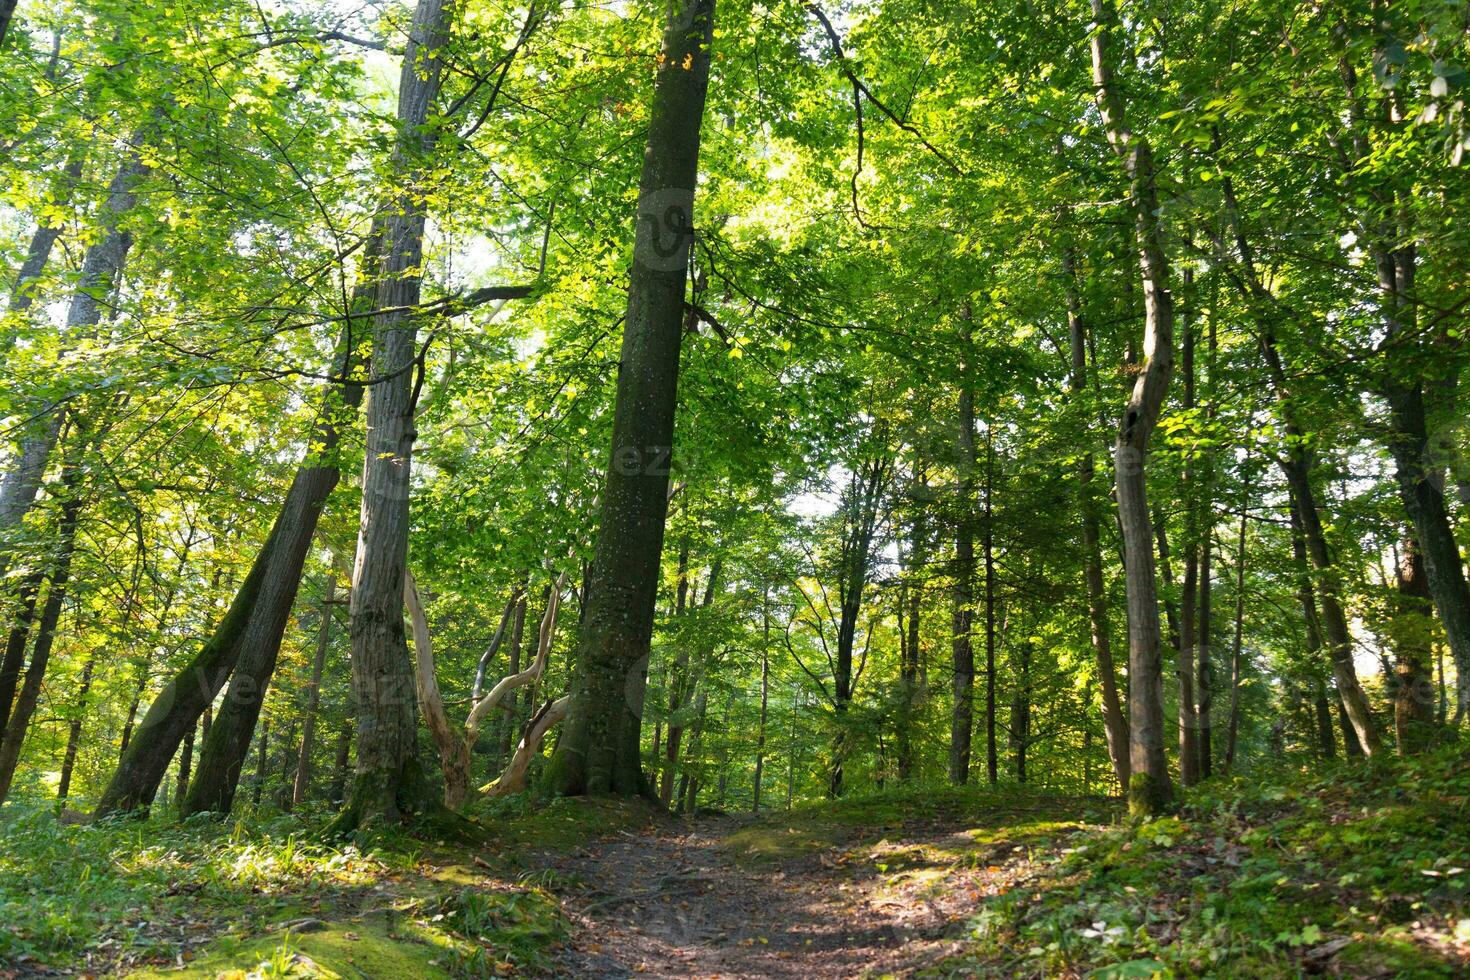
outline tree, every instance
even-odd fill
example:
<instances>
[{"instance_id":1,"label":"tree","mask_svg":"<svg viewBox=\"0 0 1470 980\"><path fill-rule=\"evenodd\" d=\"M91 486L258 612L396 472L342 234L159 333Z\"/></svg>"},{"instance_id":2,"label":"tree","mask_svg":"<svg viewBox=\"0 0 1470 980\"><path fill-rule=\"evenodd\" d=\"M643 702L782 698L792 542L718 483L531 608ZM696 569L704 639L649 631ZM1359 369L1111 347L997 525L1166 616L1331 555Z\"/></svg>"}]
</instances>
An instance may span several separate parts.
<instances>
[{"instance_id":1,"label":"tree","mask_svg":"<svg viewBox=\"0 0 1470 980\"><path fill-rule=\"evenodd\" d=\"M601 514L574 674L571 714L546 774L547 786L560 794L648 794L639 754L641 704L629 697L643 692L668 500L669 474L690 248L694 238L693 207L714 20L714 0L683 0L670 6L656 76L636 214L637 227L619 367L611 450L601 498Z\"/></svg>"},{"instance_id":2,"label":"tree","mask_svg":"<svg viewBox=\"0 0 1470 980\"><path fill-rule=\"evenodd\" d=\"M1133 213L1145 307L1143 359L1123 416L1114 453L1119 516L1123 535L1129 618L1129 654L1130 810L1136 814L1156 813L1171 801L1172 791L1163 742L1162 677L1158 607L1152 529L1145 476L1148 442L1166 396L1173 365L1173 302L1169 290L1169 266L1161 235L1155 169L1149 140L1129 128L1125 120L1125 102L1118 88L1113 47L1118 18L1109 0L1092 0L1093 28L1091 46L1096 101L1109 137L1130 182L1129 203Z\"/></svg>"}]
</instances>

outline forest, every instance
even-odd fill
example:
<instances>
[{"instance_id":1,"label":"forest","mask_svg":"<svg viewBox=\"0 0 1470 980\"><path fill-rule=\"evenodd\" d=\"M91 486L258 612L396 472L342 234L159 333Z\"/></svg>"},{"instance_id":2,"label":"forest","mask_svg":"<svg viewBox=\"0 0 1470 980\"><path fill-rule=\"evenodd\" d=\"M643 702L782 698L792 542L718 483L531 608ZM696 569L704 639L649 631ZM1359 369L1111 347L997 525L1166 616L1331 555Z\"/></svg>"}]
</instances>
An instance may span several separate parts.
<instances>
[{"instance_id":1,"label":"forest","mask_svg":"<svg viewBox=\"0 0 1470 980\"><path fill-rule=\"evenodd\" d=\"M1470 972L1470 322L1470 7L1461 0L167 0L0 1L0 976L362 977L1449 977Z\"/></svg>"}]
</instances>

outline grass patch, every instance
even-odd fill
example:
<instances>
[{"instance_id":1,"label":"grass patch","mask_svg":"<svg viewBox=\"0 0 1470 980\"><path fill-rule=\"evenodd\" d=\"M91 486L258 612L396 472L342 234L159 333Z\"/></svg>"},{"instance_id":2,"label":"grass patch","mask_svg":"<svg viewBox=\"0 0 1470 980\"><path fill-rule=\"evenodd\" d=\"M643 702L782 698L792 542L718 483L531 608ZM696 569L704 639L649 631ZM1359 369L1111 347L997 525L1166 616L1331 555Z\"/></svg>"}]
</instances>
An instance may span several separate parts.
<instances>
[{"instance_id":1,"label":"grass patch","mask_svg":"<svg viewBox=\"0 0 1470 980\"><path fill-rule=\"evenodd\" d=\"M538 969L567 933L558 902L542 889L475 867L465 848L384 834L372 848L321 844L318 832L326 816L253 815L227 824L205 819L182 824L132 819L79 825L59 823L50 809L11 802L0 817L0 963L0 969L119 975L140 971L201 976L260 974L266 976L496 976ZM529 812L516 826L521 844L531 840ZM594 817L579 813L577 827L587 828Z\"/></svg>"}]
</instances>

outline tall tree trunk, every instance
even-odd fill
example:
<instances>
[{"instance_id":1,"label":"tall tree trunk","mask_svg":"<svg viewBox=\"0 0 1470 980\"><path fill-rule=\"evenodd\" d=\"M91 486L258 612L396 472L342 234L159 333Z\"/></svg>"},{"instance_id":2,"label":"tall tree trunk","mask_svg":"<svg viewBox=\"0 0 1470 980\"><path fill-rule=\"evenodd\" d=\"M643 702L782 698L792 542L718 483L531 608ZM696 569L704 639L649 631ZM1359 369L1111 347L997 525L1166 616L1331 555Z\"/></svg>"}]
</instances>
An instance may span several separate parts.
<instances>
[{"instance_id":1,"label":"tall tree trunk","mask_svg":"<svg viewBox=\"0 0 1470 980\"><path fill-rule=\"evenodd\" d=\"M1361 216L1361 238L1377 272L1379 309L1385 330L1385 345L1397 345L1394 356L1385 359L1386 373L1381 385L1389 408L1390 430L1387 444L1394 461L1400 496L1415 533L1429 591L1443 627L1457 670L1457 723L1470 704L1470 588L1449 521L1441 471L1430 453L1424 377L1442 374L1435 352L1427 347L1419 333L1416 291L1417 253L1413 190L1385 182L1381 175L1370 172L1359 184L1366 205ZM1347 136L1359 161L1369 161L1373 155L1369 129L1380 127L1397 134L1410 124L1402 91L1386 91L1382 117L1369 119L1355 70L1344 47L1339 66L1346 97ZM1377 747L1364 738L1364 749L1369 755ZM1373 52L1375 59L1383 55L1381 47Z\"/></svg>"},{"instance_id":2,"label":"tall tree trunk","mask_svg":"<svg viewBox=\"0 0 1470 980\"><path fill-rule=\"evenodd\" d=\"M63 805L69 796L84 723L87 711L87 703L97 658L96 651L85 662L79 680L73 716L68 724L67 741L58 783L57 798L58 807Z\"/></svg>"},{"instance_id":3,"label":"tall tree trunk","mask_svg":"<svg viewBox=\"0 0 1470 980\"><path fill-rule=\"evenodd\" d=\"M1378 748L1378 736L1367 701L1358 682L1352 656L1352 642L1341 600L1340 578L1332 560L1311 478L1312 462L1305 446L1305 433L1295 416L1288 376L1276 344L1274 325L1268 315L1258 315L1257 341L1267 367L1276 407L1286 432L1288 447L1278 460L1293 499L1311 563L1316 572L1324 632L1336 687L1357 739L1371 755ZM1232 181L1224 175L1220 186L1227 220L1241 259L1244 298L1255 308L1273 310L1276 302L1259 277L1253 247L1244 233Z\"/></svg>"},{"instance_id":4,"label":"tall tree trunk","mask_svg":"<svg viewBox=\"0 0 1470 980\"><path fill-rule=\"evenodd\" d=\"M47 596L37 629L31 656L25 677L0 739L0 802L4 801L10 791L26 734L40 696L65 599L81 501L76 492L77 475L73 473L63 478L64 496L59 521L58 548L52 569L48 576Z\"/></svg>"},{"instance_id":5,"label":"tall tree trunk","mask_svg":"<svg viewBox=\"0 0 1470 980\"><path fill-rule=\"evenodd\" d=\"M29 641L40 589L45 577L44 567L31 571L18 589L19 606L12 621L3 657L0 661L0 731L8 721L11 708L24 666L25 654Z\"/></svg>"},{"instance_id":6,"label":"tall tree trunk","mask_svg":"<svg viewBox=\"0 0 1470 980\"><path fill-rule=\"evenodd\" d=\"M396 184L383 221L383 260L376 294L380 313L375 316L360 526L351 598L352 684L357 713L356 773L336 829L399 824L435 803L417 753L417 718L414 671L403 622L416 395L417 323L409 311L420 303L422 248L427 212L428 176L436 130L426 124L439 98L444 60L441 52L451 33L453 9L449 0L418 0L400 73L395 154L392 164Z\"/></svg>"},{"instance_id":7,"label":"tall tree trunk","mask_svg":"<svg viewBox=\"0 0 1470 980\"><path fill-rule=\"evenodd\" d=\"M133 243L133 234L121 224L136 204L136 185L146 172L137 151L130 151L112 180L97 219L101 237L86 250L79 278L72 292L66 320L66 335L82 335L101 322L105 302L121 275ZM33 406L39 410L35 418L22 429L17 452L0 482L0 579L9 571L10 541L34 503L58 439L67 412L58 404Z\"/></svg>"},{"instance_id":8,"label":"tall tree trunk","mask_svg":"<svg viewBox=\"0 0 1470 980\"><path fill-rule=\"evenodd\" d=\"M968 780L973 726L974 676L975 671L973 641L975 559L974 546L974 471L977 463L973 390L967 382L961 385L958 402L957 465L959 480L955 536L955 553L952 620L952 687L953 697L949 754L949 778L951 783L963 785ZM962 363L963 372L970 359L967 353ZM963 340L968 349L968 332Z\"/></svg>"},{"instance_id":9,"label":"tall tree trunk","mask_svg":"<svg viewBox=\"0 0 1470 980\"><path fill-rule=\"evenodd\" d=\"M911 501L914 511L906 572L899 599L901 624L900 709L897 730L897 765L899 781L908 782L915 776L914 730L919 692L919 672L923 584L928 548L927 503L930 495L923 463L916 465L916 490Z\"/></svg>"},{"instance_id":10,"label":"tall tree trunk","mask_svg":"<svg viewBox=\"0 0 1470 980\"><path fill-rule=\"evenodd\" d=\"M602 498L602 511L572 689L574 709L546 772L548 787L561 794L646 794L639 756L641 705L629 704L625 691L641 688L646 672L666 515L679 364L702 120L708 83L715 0L682 0L671 4L656 79L639 194L637 227L614 412L612 445Z\"/></svg>"},{"instance_id":11,"label":"tall tree trunk","mask_svg":"<svg viewBox=\"0 0 1470 980\"><path fill-rule=\"evenodd\" d=\"M1031 730L1031 645L1029 639L1023 639L1016 644L1017 660L1017 686L1012 699L1010 719L1010 733L1015 772L1018 783L1025 784L1027 780L1027 751L1029 747Z\"/></svg>"},{"instance_id":12,"label":"tall tree trunk","mask_svg":"<svg viewBox=\"0 0 1470 980\"><path fill-rule=\"evenodd\" d=\"M1232 648L1230 702L1223 766L1226 776L1232 773L1236 754L1240 715L1240 698L1244 668L1243 632L1245 604L1245 571L1249 502L1249 490L1243 495L1236 553L1236 568L1234 624Z\"/></svg>"},{"instance_id":13,"label":"tall tree trunk","mask_svg":"<svg viewBox=\"0 0 1470 980\"><path fill-rule=\"evenodd\" d=\"M763 593L762 614L763 618L762 625L760 700L754 774L752 812L758 814L760 810L763 775L764 770L770 675L769 665L769 636L770 632L769 595L768 591Z\"/></svg>"},{"instance_id":14,"label":"tall tree trunk","mask_svg":"<svg viewBox=\"0 0 1470 980\"><path fill-rule=\"evenodd\" d=\"M1188 788L1199 782L1198 722L1194 684L1196 679L1195 643L1197 638L1198 566L1197 540L1199 536L1194 467L1189 459L1182 475L1182 489L1185 499L1186 523L1184 546L1184 572L1180 601L1181 611L1177 645L1179 752L1180 783ZM1190 316L1183 317L1182 360L1183 406L1186 412L1195 409L1195 334ZM1183 281L1187 290L1189 278L1187 269Z\"/></svg>"},{"instance_id":15,"label":"tall tree trunk","mask_svg":"<svg viewBox=\"0 0 1470 980\"><path fill-rule=\"evenodd\" d=\"M336 576L335 571L329 570L326 576L326 583L321 606L321 615L305 714L300 747L292 789L291 804L295 806L303 802L309 780L317 719L320 706L320 691L326 656L330 644L333 610L335 604Z\"/></svg>"},{"instance_id":16,"label":"tall tree trunk","mask_svg":"<svg viewBox=\"0 0 1470 980\"><path fill-rule=\"evenodd\" d=\"M1144 358L1120 425L1114 456L1119 517L1124 540L1129 622L1130 811L1139 815L1157 813L1170 803L1173 795L1165 751L1158 594L1145 472L1149 439L1166 397L1173 365L1173 309L1169 286L1170 275L1160 223L1154 163L1149 142L1129 128L1124 119L1125 102L1114 78L1116 64L1112 49L1118 18L1110 0L1091 0L1094 26L1090 40L1096 101L1109 137L1130 182L1129 201L1133 213L1145 303Z\"/></svg>"},{"instance_id":17,"label":"tall tree trunk","mask_svg":"<svg viewBox=\"0 0 1470 980\"><path fill-rule=\"evenodd\" d=\"M1095 465L1093 454L1087 451L1078 460L1077 473L1084 570L1091 642L1099 681L1105 735L1114 773L1122 790L1126 792L1131 771L1127 719L1123 711L1113 659L1106 589L1101 552L1099 505L1094 487ZM1087 383L1087 326L1076 281L1073 253L1068 248L1063 255L1071 355L1070 390L1073 397L1080 400L1084 395Z\"/></svg>"},{"instance_id":18,"label":"tall tree trunk","mask_svg":"<svg viewBox=\"0 0 1470 980\"><path fill-rule=\"evenodd\" d=\"M1393 677L1396 734L1399 753L1405 755L1420 752L1432 744L1436 736L1435 695L1431 674L1433 637L1432 602L1424 561L1416 541L1411 537L1405 539L1401 546L1397 571L1397 607L1393 625L1393 635L1396 658Z\"/></svg>"},{"instance_id":19,"label":"tall tree trunk","mask_svg":"<svg viewBox=\"0 0 1470 980\"><path fill-rule=\"evenodd\" d=\"M994 513L993 502L994 480L994 458L993 431L987 426L986 439L986 480L984 506L985 527L983 541L984 559L985 607L986 729L987 743L987 774L989 784L993 786L998 783L996 672L996 598L997 586L994 553Z\"/></svg>"},{"instance_id":20,"label":"tall tree trunk","mask_svg":"<svg viewBox=\"0 0 1470 980\"><path fill-rule=\"evenodd\" d=\"M1390 443L1401 499L1415 530L1416 555L1424 570L1424 585L1439 615L1456 668L1457 680L1456 722L1470 705L1470 591L1458 546L1452 531L1440 479L1430 461L1422 380L1392 385L1387 393L1393 430Z\"/></svg>"}]
</instances>

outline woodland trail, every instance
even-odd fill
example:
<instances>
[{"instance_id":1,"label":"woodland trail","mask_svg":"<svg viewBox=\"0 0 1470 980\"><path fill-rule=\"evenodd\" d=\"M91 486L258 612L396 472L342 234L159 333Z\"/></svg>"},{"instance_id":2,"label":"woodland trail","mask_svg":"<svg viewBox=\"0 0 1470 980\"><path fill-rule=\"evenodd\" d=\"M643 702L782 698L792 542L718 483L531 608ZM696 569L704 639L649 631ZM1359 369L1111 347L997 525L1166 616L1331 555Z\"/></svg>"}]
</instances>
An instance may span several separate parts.
<instances>
[{"instance_id":1,"label":"woodland trail","mask_svg":"<svg viewBox=\"0 0 1470 980\"><path fill-rule=\"evenodd\" d=\"M556 972L577 977L740 978L746 977L823 978L908 974L958 951L964 919L981 897L1005 891L1028 872L1027 846L1036 836L978 829L976 819L939 818L893 826L772 826L749 818L717 817L668 822L637 833L622 832L580 852L551 861L576 932Z\"/></svg>"}]
</instances>

